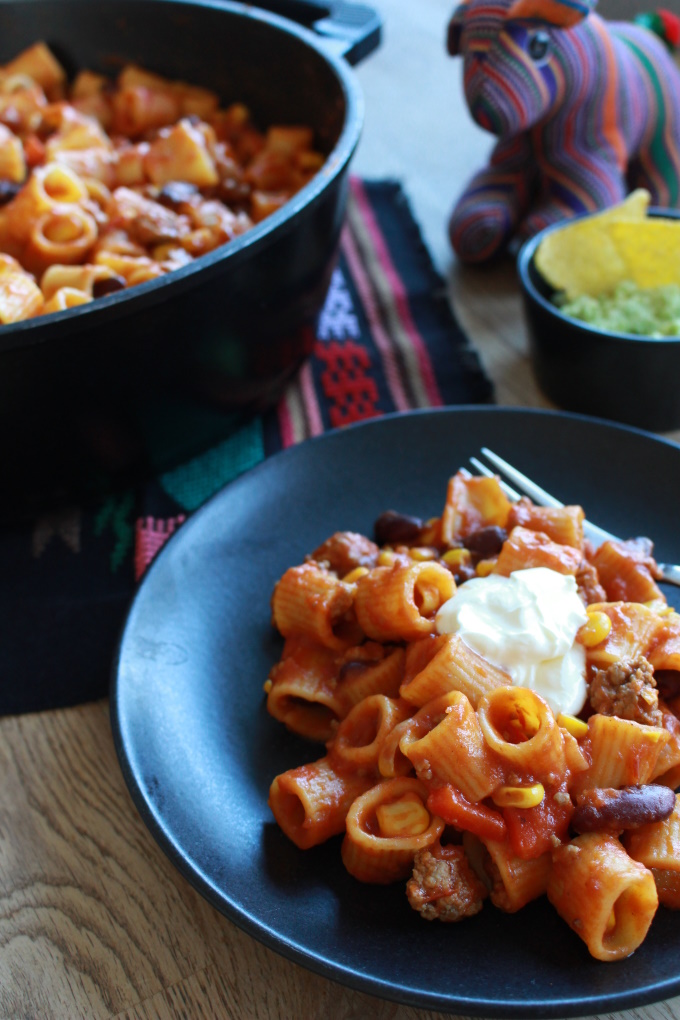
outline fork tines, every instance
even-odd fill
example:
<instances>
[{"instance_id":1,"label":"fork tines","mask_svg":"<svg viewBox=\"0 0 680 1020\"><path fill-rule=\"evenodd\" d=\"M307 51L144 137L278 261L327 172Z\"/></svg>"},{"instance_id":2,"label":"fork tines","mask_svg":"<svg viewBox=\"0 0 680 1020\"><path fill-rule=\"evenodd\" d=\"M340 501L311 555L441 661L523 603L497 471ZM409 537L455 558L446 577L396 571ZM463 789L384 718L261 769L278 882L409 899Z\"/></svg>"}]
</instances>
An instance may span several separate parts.
<instances>
[{"instance_id":1,"label":"fork tines","mask_svg":"<svg viewBox=\"0 0 680 1020\"><path fill-rule=\"evenodd\" d=\"M527 496L535 503L539 505L558 508L565 505L529 478L490 449L483 447L481 453L493 466L495 470L491 469L476 457L471 457L470 462L482 474L489 477L499 473L507 477L517 489L509 485L504 478L500 478L501 486L510 500L517 501L523 495ZM591 540L600 543L617 537L589 521L584 526Z\"/></svg>"}]
</instances>

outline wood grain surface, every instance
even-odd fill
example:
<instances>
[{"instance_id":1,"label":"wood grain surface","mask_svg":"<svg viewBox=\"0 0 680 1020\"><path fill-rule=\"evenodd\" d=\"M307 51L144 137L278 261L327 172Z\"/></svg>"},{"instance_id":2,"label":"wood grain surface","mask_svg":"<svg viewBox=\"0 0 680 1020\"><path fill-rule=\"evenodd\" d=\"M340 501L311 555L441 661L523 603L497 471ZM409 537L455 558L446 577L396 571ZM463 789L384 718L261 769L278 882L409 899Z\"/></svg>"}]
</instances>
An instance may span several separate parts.
<instances>
[{"instance_id":1,"label":"wood grain surface","mask_svg":"<svg viewBox=\"0 0 680 1020\"><path fill-rule=\"evenodd\" d=\"M0 719L0 1020L180 1020L298 1020L442 1020L444 1015L413 1009L354 992L294 965L255 942L209 906L167 861L138 816L123 781L112 742L107 703L100 702L68 710ZM491 140L471 124L462 101L459 66L446 57L442 46L449 5L438 0L383 0L384 44L356 73L366 93L366 127L354 169L368 178L396 177L403 182L436 263L447 282L454 308L494 381L498 404L549 407L535 386L529 362L514 267L510 260L490 269L468 270L454 264L446 244L445 223L456 194L487 153ZM680 998L618 1015L629 1020L669 1020L680 1017ZM668 437L680 441L680 429Z\"/></svg>"}]
</instances>

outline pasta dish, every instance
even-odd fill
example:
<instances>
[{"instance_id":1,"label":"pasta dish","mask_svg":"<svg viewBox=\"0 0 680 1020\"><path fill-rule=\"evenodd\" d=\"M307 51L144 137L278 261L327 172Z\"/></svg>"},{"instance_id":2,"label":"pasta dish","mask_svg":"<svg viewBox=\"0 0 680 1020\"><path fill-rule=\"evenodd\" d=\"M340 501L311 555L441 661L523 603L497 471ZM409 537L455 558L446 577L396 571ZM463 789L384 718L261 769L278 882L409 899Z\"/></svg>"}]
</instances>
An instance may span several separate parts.
<instances>
[{"instance_id":1,"label":"pasta dish","mask_svg":"<svg viewBox=\"0 0 680 1020\"><path fill-rule=\"evenodd\" d=\"M496 478L477 478L461 470L449 480L442 515L425 521L389 510L376 521L374 537L338 531L279 579L272 596L272 621L284 639L283 652L265 684L268 712L293 732L325 747L315 759L274 777L268 803L281 830L303 851L340 835L343 866L361 883L402 883L409 905L425 919L455 922L492 908L512 913L544 894L597 960L626 958L643 942L658 907L680 908L680 806L674 790L680 783L680 616L665 602L649 540L609 541L596 549L584 537L582 507L542 508L525 498L511 504Z\"/></svg>"},{"instance_id":2,"label":"pasta dish","mask_svg":"<svg viewBox=\"0 0 680 1020\"><path fill-rule=\"evenodd\" d=\"M281 207L318 172L325 158L313 148L313 129L302 125L273 125L263 132L253 124L247 107L238 102L221 108L217 94L205 88L164 78L131 64L123 68L115 82L85 69L69 84L64 69L44 43L37 43L0 68L0 325L71 308L126 288L158 278L231 241Z\"/></svg>"}]
</instances>

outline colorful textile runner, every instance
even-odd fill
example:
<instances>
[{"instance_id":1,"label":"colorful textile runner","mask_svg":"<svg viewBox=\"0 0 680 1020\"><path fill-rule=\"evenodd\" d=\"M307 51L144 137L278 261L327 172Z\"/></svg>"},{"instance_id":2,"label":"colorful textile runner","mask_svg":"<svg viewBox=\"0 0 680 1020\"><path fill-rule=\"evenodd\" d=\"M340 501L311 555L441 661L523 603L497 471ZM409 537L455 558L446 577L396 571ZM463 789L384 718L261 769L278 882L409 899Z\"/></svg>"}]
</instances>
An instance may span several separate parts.
<instances>
[{"instance_id":1,"label":"colorful textile runner","mask_svg":"<svg viewBox=\"0 0 680 1020\"><path fill-rule=\"evenodd\" d=\"M106 696L116 644L130 599L150 562L186 517L229 481L283 448L333 428L388 413L421 407L491 402L492 387L454 317L399 184L392 182L369 182L353 179L340 256L319 321L315 349L276 407L198 457L139 488L107 497L94 510L73 508L0 531L0 715L64 707Z\"/></svg>"}]
</instances>

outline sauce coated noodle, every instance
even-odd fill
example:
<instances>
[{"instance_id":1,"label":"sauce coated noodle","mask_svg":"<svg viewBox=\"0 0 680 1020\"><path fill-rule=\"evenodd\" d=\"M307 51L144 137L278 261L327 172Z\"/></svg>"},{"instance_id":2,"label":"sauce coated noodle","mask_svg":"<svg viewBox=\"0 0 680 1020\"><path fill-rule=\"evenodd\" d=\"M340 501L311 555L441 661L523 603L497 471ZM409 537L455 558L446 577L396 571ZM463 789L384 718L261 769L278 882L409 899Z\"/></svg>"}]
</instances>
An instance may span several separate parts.
<instances>
[{"instance_id":1,"label":"sauce coated noodle","mask_svg":"<svg viewBox=\"0 0 680 1020\"><path fill-rule=\"evenodd\" d=\"M325 158L314 149L312 128L301 125L275 125L262 132L252 123L248 109L241 102L221 107L217 95L208 89L164 78L131 64L123 68L115 82L85 69L69 84L64 70L44 43L37 43L0 68L0 325L71 308L119 290L158 278L233 240L284 205L321 167Z\"/></svg>"},{"instance_id":2,"label":"sauce coated noodle","mask_svg":"<svg viewBox=\"0 0 680 1020\"><path fill-rule=\"evenodd\" d=\"M511 505L495 478L472 478L462 471L450 479L442 514L426 522L390 511L376 522L375 538L339 531L281 577L272 597L273 623L285 640L282 656L265 683L268 711L295 733L326 746L316 759L275 777L268 804L283 832L303 850L340 834L342 863L359 882L404 884L410 905L425 919L455 922L478 913L485 905L512 913L544 894L597 960L616 960L630 955L643 942L659 904L680 907L680 810L674 791L680 780L680 616L669 607L657 583L657 570L649 541L608 542L596 550L583 537L583 508L544 509L525 499ZM519 643L542 641L547 655L572 651L581 672L576 703L572 678L568 713L516 673ZM484 583L514 576L527 583L494 588L493 613L484 618L484 600L477 602L474 626L457 631L456 597L472 580L482 594ZM525 593L541 602L551 590L569 598L570 613L543 611L537 639L521 624ZM554 618L558 643L546 632ZM474 631L485 638L476 650Z\"/></svg>"}]
</instances>

